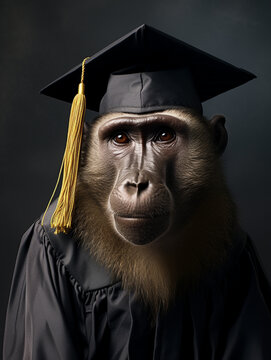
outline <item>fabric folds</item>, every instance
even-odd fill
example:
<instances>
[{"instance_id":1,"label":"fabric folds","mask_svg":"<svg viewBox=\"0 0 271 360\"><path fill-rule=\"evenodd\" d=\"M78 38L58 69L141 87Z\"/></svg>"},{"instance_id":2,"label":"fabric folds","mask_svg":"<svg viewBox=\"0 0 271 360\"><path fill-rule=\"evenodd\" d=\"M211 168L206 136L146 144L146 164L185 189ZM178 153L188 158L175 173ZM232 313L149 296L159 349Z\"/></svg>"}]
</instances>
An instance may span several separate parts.
<instances>
[{"instance_id":1,"label":"fabric folds","mask_svg":"<svg viewBox=\"0 0 271 360\"><path fill-rule=\"evenodd\" d=\"M69 238L63 249L69 254L64 254L37 220L24 235L20 244L12 283L6 321L3 360L74 360L78 359L139 360L175 360L179 359L204 360L269 360L271 352L270 338L271 340L270 288L250 239L246 237L245 244L230 258L229 263L221 272L202 281L200 285L184 296L178 296L166 312L160 311L153 323L148 310L133 294L123 289L120 281L113 282L109 277L102 287L94 288L93 284L97 285L94 273L90 284L87 271L80 273L80 267L86 260L84 249L79 246L69 247ZM90 269L99 269L92 264ZM94 261L89 253L89 261Z\"/></svg>"}]
</instances>

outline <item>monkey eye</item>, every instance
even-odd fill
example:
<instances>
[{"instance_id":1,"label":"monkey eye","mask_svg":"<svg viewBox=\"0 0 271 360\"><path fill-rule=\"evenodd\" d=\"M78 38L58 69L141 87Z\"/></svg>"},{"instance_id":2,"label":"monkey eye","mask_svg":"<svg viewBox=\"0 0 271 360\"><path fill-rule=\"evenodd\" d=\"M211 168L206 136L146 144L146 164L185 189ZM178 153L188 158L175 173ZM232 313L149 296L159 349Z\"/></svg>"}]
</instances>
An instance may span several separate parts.
<instances>
[{"instance_id":1,"label":"monkey eye","mask_svg":"<svg viewBox=\"0 0 271 360\"><path fill-rule=\"evenodd\" d=\"M169 129L162 129L158 134L156 137L156 141L163 142L169 142L175 139L175 132L173 130Z\"/></svg>"},{"instance_id":2,"label":"monkey eye","mask_svg":"<svg viewBox=\"0 0 271 360\"><path fill-rule=\"evenodd\" d=\"M125 144L129 142L130 141L128 137L124 132L121 132L119 133L112 138L115 143L120 144Z\"/></svg>"}]
</instances>

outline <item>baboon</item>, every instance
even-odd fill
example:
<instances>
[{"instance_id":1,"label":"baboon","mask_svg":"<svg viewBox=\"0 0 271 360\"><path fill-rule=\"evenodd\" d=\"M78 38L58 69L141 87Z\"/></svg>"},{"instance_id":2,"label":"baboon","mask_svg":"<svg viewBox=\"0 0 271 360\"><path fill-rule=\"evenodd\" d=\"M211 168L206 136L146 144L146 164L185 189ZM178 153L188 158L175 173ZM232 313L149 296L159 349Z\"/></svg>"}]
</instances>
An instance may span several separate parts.
<instances>
[{"instance_id":1,"label":"baboon","mask_svg":"<svg viewBox=\"0 0 271 360\"><path fill-rule=\"evenodd\" d=\"M224 115L217 115L208 120L204 115L202 105L204 101L253 79L254 75L214 57L181 41L144 24L91 57L85 58L82 63L43 89L41 93L72 103L65 151L60 172L63 172L61 189L57 199L48 205L43 214L24 234L18 251L7 312L4 345L4 360L83 359L90 360L178 360L270 360L271 316L271 290L251 240L239 224L237 210L224 178L221 157L227 145L227 134ZM98 113L94 120L84 122L86 107ZM79 82L78 92L73 100L75 83Z\"/></svg>"}]
</instances>

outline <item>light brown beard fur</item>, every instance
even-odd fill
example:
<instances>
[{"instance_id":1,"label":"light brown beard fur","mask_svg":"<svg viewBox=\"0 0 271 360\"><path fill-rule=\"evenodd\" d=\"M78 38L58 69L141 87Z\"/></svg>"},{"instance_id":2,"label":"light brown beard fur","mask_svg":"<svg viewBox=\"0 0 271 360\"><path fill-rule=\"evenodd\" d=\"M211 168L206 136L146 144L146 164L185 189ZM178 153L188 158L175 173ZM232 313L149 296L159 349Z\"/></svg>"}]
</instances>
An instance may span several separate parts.
<instances>
[{"instance_id":1,"label":"light brown beard fur","mask_svg":"<svg viewBox=\"0 0 271 360\"><path fill-rule=\"evenodd\" d=\"M168 234L170 243L174 244L173 250L162 251L156 242L141 246L136 246L126 241L120 237L107 218L104 210L92 196L89 186L79 176L76 192L76 201L74 215L74 230L76 235L82 243L99 262L109 269L116 279L121 280L123 288L134 292L140 300L149 306L155 315L160 307L166 310L175 293L177 283L185 290L198 282L207 273L216 269L225 262L231 243L233 230L236 224L235 208L224 182L219 165L217 165L215 180L216 186L203 189L199 202L190 215L188 220L184 225Z\"/></svg>"}]
</instances>

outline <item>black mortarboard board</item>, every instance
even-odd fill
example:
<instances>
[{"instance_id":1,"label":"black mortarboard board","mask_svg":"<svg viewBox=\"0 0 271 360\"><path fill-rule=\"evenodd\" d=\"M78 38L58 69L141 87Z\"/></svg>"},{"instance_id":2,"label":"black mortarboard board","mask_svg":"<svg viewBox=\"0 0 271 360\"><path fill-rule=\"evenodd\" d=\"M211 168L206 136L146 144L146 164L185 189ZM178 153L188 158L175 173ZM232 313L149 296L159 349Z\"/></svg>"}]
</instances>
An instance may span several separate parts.
<instances>
[{"instance_id":1,"label":"black mortarboard board","mask_svg":"<svg viewBox=\"0 0 271 360\"><path fill-rule=\"evenodd\" d=\"M62 169L63 173L62 185L56 209L51 219L51 226L56 228L56 233L69 231L72 225L72 214L74 206L76 184L82 137L84 116L86 107L101 114L115 111L137 113L141 113L177 107L186 107L195 109L202 113L202 102L247 82L256 76L199 50L179 40L146 25L142 25L89 58L85 58L82 63L50 84L41 91L42 93L65 101L72 102L66 146L61 168L55 189L42 219L42 224L47 210L58 185ZM76 89L79 82L77 95Z\"/></svg>"},{"instance_id":2,"label":"black mortarboard board","mask_svg":"<svg viewBox=\"0 0 271 360\"><path fill-rule=\"evenodd\" d=\"M144 24L129 33L89 58L85 64L85 76L87 108L102 113L113 111L140 113L175 107L190 107L201 111L201 103L213 97L247 82L256 77L252 73L234 66L183 42L150 26ZM41 93L68 102L72 102L81 74L81 63L71 70L41 90Z\"/></svg>"}]
</instances>

